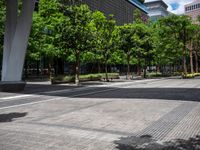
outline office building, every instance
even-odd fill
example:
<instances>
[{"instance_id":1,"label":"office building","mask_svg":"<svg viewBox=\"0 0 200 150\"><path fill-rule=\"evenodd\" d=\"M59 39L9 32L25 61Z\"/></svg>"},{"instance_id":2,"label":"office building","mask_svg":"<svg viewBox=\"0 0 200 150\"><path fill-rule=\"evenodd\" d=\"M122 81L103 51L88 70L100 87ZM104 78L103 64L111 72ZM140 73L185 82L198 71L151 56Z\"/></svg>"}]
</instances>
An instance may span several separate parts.
<instances>
[{"instance_id":1,"label":"office building","mask_svg":"<svg viewBox=\"0 0 200 150\"><path fill-rule=\"evenodd\" d=\"M200 17L200 0L195 0L195 1L189 4L185 5L185 15L187 15L191 17L194 23L198 23L197 19L198 17L199 15Z\"/></svg>"},{"instance_id":2,"label":"office building","mask_svg":"<svg viewBox=\"0 0 200 150\"><path fill-rule=\"evenodd\" d=\"M156 0L149 2L145 2L144 4L147 8L149 14L149 18L150 17L152 21L155 21L162 17L168 16L170 13L167 11L168 7L166 3L162 0Z\"/></svg>"}]
</instances>

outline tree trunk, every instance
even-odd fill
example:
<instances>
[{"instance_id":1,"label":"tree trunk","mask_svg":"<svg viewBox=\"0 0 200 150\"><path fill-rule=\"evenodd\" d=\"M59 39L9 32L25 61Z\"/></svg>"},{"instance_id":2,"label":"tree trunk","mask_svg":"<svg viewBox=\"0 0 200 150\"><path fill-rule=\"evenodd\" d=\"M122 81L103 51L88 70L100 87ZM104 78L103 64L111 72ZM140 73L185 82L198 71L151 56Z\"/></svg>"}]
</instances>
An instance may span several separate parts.
<instances>
[{"instance_id":1,"label":"tree trunk","mask_svg":"<svg viewBox=\"0 0 200 150\"><path fill-rule=\"evenodd\" d=\"M144 76L142 77L146 78L146 69L147 71L146 59L145 61L144 72Z\"/></svg>"},{"instance_id":2,"label":"tree trunk","mask_svg":"<svg viewBox=\"0 0 200 150\"><path fill-rule=\"evenodd\" d=\"M197 52L194 53L195 59L195 72L198 73L199 71L198 65L199 67L198 62L198 57Z\"/></svg>"},{"instance_id":3,"label":"tree trunk","mask_svg":"<svg viewBox=\"0 0 200 150\"><path fill-rule=\"evenodd\" d=\"M51 79L52 75L51 70L51 63L49 61L48 68L49 79Z\"/></svg>"},{"instance_id":4,"label":"tree trunk","mask_svg":"<svg viewBox=\"0 0 200 150\"><path fill-rule=\"evenodd\" d=\"M39 68L40 70L39 66L39 62L38 59L36 63L37 67L37 71L36 72L38 78L40 73Z\"/></svg>"},{"instance_id":5,"label":"tree trunk","mask_svg":"<svg viewBox=\"0 0 200 150\"><path fill-rule=\"evenodd\" d=\"M183 73L186 74L187 74L187 70L186 57L186 29L184 29L184 33L183 42L184 46L183 49L183 61L182 59L183 63L182 61L183 65L182 63L183 70Z\"/></svg>"},{"instance_id":6,"label":"tree trunk","mask_svg":"<svg viewBox=\"0 0 200 150\"><path fill-rule=\"evenodd\" d=\"M105 66L105 72L106 78L106 82L109 82L108 75L108 66L107 61L106 59Z\"/></svg>"},{"instance_id":7,"label":"tree trunk","mask_svg":"<svg viewBox=\"0 0 200 150\"><path fill-rule=\"evenodd\" d=\"M76 56L76 60L75 73L75 84L78 85L79 85L80 81L79 79L80 69L80 53L81 52L77 51Z\"/></svg>"},{"instance_id":8,"label":"tree trunk","mask_svg":"<svg viewBox=\"0 0 200 150\"><path fill-rule=\"evenodd\" d=\"M137 75L140 76L141 74L141 64L140 59L137 66Z\"/></svg>"},{"instance_id":9,"label":"tree trunk","mask_svg":"<svg viewBox=\"0 0 200 150\"><path fill-rule=\"evenodd\" d=\"M187 74L187 70L186 57L186 49L184 49L183 52L183 61L182 59L183 63L182 61L183 73L186 74Z\"/></svg>"},{"instance_id":10,"label":"tree trunk","mask_svg":"<svg viewBox=\"0 0 200 150\"><path fill-rule=\"evenodd\" d=\"M98 63L98 73L101 73L101 68L99 60Z\"/></svg>"},{"instance_id":11,"label":"tree trunk","mask_svg":"<svg viewBox=\"0 0 200 150\"><path fill-rule=\"evenodd\" d=\"M156 67L156 72L160 72L160 66L158 64Z\"/></svg>"},{"instance_id":12,"label":"tree trunk","mask_svg":"<svg viewBox=\"0 0 200 150\"><path fill-rule=\"evenodd\" d=\"M128 54L127 57L127 79L130 80L130 54Z\"/></svg>"},{"instance_id":13,"label":"tree trunk","mask_svg":"<svg viewBox=\"0 0 200 150\"><path fill-rule=\"evenodd\" d=\"M191 41L190 52L190 62L191 74L195 73L194 72L193 61L193 52L192 47L192 43Z\"/></svg>"}]
</instances>

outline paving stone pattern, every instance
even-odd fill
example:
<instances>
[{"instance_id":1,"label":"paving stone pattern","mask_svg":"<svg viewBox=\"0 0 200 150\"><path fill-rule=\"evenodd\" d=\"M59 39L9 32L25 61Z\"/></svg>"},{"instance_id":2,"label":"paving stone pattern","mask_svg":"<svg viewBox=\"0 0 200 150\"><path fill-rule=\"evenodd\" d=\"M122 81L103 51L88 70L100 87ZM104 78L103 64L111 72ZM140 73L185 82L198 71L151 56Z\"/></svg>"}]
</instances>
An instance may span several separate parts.
<instances>
[{"instance_id":1,"label":"paving stone pattern","mask_svg":"<svg viewBox=\"0 0 200 150\"><path fill-rule=\"evenodd\" d=\"M63 91L58 92L54 91L49 93L48 85L44 85L47 89L48 93L35 93L30 96L23 96L23 94L0 93L0 150L120 150L115 141L122 138L133 137L138 137L148 135L158 141L171 141L175 139L183 139L187 140L200 134L200 103L199 99L200 91L200 79L191 80L169 79L151 80L133 81L117 83L110 83L92 87L79 87L70 91L70 87ZM62 90L63 85L60 87L55 87L55 90ZM26 88L26 94L31 93ZM27 88L31 90L30 84ZM51 91L54 88L50 87ZM134 143L136 141L130 141ZM43 87L43 92L45 92Z\"/></svg>"}]
</instances>

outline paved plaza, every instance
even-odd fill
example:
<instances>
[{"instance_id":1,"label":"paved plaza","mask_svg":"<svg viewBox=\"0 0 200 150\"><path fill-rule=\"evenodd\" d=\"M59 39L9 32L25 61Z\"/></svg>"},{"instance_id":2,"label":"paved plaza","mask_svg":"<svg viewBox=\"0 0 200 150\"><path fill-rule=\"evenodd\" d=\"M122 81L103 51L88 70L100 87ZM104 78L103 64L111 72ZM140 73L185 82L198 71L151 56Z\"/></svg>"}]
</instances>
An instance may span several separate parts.
<instances>
[{"instance_id":1,"label":"paved plaza","mask_svg":"<svg viewBox=\"0 0 200 150\"><path fill-rule=\"evenodd\" d=\"M197 136L200 135L200 79L189 79L185 80L179 79L171 79L166 78L162 79L154 79L112 82L106 83L102 82L88 83L78 87L71 85L56 85L52 86L47 83L29 83L23 93L0 93L0 150L121 150L125 149L130 150L143 150L141 146L146 147L149 143L150 149L157 149L168 146L174 149L179 146L187 145L188 150L190 150L190 146L196 146L196 150L200 150L200 138ZM180 139L178 143L176 139Z\"/></svg>"}]
</instances>

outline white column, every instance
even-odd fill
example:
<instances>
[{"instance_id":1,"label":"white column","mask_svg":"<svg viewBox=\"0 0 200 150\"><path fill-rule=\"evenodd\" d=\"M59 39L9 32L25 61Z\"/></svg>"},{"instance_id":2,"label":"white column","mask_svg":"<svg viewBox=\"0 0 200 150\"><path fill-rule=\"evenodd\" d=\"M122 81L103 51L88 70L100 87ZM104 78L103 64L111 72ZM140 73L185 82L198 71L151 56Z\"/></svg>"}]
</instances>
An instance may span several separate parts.
<instances>
[{"instance_id":1,"label":"white column","mask_svg":"<svg viewBox=\"0 0 200 150\"><path fill-rule=\"evenodd\" d=\"M2 81L21 81L23 69L24 62L27 46L28 42L28 38L30 33L32 22L32 17L34 9L35 4L35 0L23 0L22 6L22 10L20 14L18 15L16 27L13 37L12 43L9 45L11 46L10 51L9 57L7 59L7 63L5 60L6 65L5 66L6 69L4 69ZM13 7L13 3L12 4L12 9ZM11 1L13 2L13 0L9 0Z\"/></svg>"},{"instance_id":2,"label":"white column","mask_svg":"<svg viewBox=\"0 0 200 150\"><path fill-rule=\"evenodd\" d=\"M18 4L18 0L6 0L6 17L5 30L4 41L3 58L2 75L2 80L5 80L7 67L8 62L11 49L11 47L14 35L16 29L17 19Z\"/></svg>"}]
</instances>

